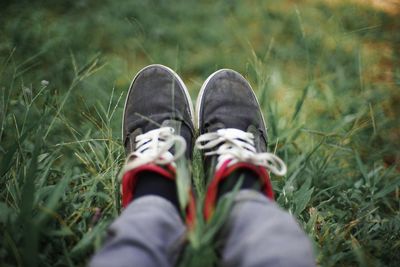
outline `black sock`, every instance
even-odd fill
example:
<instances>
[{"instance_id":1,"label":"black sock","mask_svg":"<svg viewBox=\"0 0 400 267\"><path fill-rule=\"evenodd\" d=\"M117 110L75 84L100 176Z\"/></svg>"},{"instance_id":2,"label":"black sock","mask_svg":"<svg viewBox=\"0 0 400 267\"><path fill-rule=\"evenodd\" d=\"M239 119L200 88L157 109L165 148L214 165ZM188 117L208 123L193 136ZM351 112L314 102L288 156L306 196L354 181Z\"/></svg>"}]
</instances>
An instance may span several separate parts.
<instances>
[{"instance_id":1,"label":"black sock","mask_svg":"<svg viewBox=\"0 0 400 267\"><path fill-rule=\"evenodd\" d=\"M165 177L159 174L152 171L143 171L138 174L137 180L133 194L134 199L144 196L151 195L156 195L164 198L168 200L179 210L179 203L178 199L176 186L175 181Z\"/></svg>"},{"instance_id":2,"label":"black sock","mask_svg":"<svg viewBox=\"0 0 400 267\"><path fill-rule=\"evenodd\" d=\"M233 172L226 178L221 182L218 188L218 191L217 200L225 194L231 192L235 187L240 178L243 177L243 181L241 185L240 190L243 189L252 189L257 191L261 191L261 183L259 177L254 171L247 169L242 168L244 169L238 169Z\"/></svg>"}]
</instances>

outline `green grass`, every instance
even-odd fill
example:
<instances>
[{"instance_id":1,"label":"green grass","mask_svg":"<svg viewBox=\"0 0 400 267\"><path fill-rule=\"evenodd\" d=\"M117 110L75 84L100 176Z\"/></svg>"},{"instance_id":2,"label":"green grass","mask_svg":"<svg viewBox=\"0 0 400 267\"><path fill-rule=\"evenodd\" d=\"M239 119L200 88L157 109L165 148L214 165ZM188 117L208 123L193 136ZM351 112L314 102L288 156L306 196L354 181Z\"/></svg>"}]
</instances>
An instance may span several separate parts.
<instances>
[{"instance_id":1,"label":"green grass","mask_svg":"<svg viewBox=\"0 0 400 267\"><path fill-rule=\"evenodd\" d=\"M277 1L182 1L172 4L168 1L56 1L39 1L3 1L0 5L0 190L0 266L84 266L95 249L99 248L106 228L120 211L118 175L124 160L120 128L123 101L132 76L143 66L153 63L165 64L178 71L190 89L194 99L204 79L215 70L225 67L237 70L248 78L258 95L267 121L271 151L275 151L289 165L286 177L272 177L278 203L294 215L313 241L318 263L322 266L398 266L400 262L400 145L399 94L400 74L399 62L400 24L396 16L368 6L345 1ZM183 266L191 258L193 266L208 266L215 257L212 244L215 232L223 221L229 200L211 225L201 222L189 238L191 243L182 261ZM204 191L199 157L196 153L193 169L194 182L201 198ZM197 258L189 257L194 252L201 256ZM206 257L210 262L201 262Z\"/></svg>"}]
</instances>

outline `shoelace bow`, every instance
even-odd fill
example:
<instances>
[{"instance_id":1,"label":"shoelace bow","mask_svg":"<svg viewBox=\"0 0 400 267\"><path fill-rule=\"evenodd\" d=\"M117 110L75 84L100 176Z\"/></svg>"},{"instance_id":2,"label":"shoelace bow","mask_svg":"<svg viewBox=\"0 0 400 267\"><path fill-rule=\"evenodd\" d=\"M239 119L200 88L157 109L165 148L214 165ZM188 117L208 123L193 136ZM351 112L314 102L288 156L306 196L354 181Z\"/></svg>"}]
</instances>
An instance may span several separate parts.
<instances>
[{"instance_id":1,"label":"shoelace bow","mask_svg":"<svg viewBox=\"0 0 400 267\"><path fill-rule=\"evenodd\" d=\"M171 127L163 127L149 131L143 134L139 135L135 138L136 146L136 150L127 157L126 163L124 168L124 172L128 171L143 165L151 163L161 165L165 165L171 163L173 164L175 160L184 154L186 149L186 142L183 137L174 134L175 130ZM173 154L169 151L175 144L175 153Z\"/></svg>"},{"instance_id":2,"label":"shoelace bow","mask_svg":"<svg viewBox=\"0 0 400 267\"><path fill-rule=\"evenodd\" d=\"M228 167L239 162L245 162L264 167L266 168L276 175L282 176L286 174L287 168L284 162L280 158L273 154L268 152L262 153L257 153L254 144L254 135L250 133L237 129L231 128L221 129L215 132L210 133L206 133L198 137L196 141L196 148L203 150L212 150L204 154L207 156L218 155L218 159L216 169L219 169L223 163L229 160ZM217 147L219 148L213 150L212 149Z\"/></svg>"}]
</instances>

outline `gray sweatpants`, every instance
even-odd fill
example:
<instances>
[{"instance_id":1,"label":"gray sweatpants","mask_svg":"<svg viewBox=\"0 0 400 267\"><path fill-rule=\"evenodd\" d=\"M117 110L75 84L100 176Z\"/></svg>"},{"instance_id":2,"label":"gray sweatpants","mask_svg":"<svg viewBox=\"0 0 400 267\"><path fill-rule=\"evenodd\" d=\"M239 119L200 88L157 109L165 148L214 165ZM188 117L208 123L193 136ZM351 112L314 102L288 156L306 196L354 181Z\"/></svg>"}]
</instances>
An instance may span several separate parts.
<instances>
[{"instance_id":1,"label":"gray sweatpants","mask_svg":"<svg viewBox=\"0 0 400 267\"><path fill-rule=\"evenodd\" d=\"M234 205L229 217L220 234L220 238L223 243L221 266L239 267L278 266L316 266L310 242L306 235L300 228L292 216L280 209L275 203L259 193L251 190L242 190L237 194ZM137 199L130 204L109 228L108 236L102 249L97 252L92 259L90 265L94 267L103 266L120 266L151 267L174 266L183 245L186 228L177 211L169 201L157 196L145 196Z\"/></svg>"}]
</instances>

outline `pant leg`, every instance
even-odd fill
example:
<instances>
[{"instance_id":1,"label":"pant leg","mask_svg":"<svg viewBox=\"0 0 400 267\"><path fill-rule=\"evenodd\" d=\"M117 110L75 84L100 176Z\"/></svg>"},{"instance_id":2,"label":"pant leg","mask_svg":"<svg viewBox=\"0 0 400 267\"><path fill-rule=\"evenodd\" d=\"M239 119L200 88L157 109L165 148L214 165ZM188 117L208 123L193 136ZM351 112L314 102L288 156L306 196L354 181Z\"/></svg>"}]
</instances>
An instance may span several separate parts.
<instances>
[{"instance_id":1,"label":"pant leg","mask_svg":"<svg viewBox=\"0 0 400 267\"><path fill-rule=\"evenodd\" d=\"M275 203L256 191L250 190L241 190L236 197L234 206L226 224L221 232L221 237L223 241L222 256L222 266L239 267L292 266L316 266L310 241L292 216L278 207Z\"/></svg>"},{"instance_id":2,"label":"pant leg","mask_svg":"<svg viewBox=\"0 0 400 267\"><path fill-rule=\"evenodd\" d=\"M93 267L106 266L108 267L113 266L153 267L173 266L180 252L182 245L186 229L175 207L168 201L160 197L154 196L143 196L132 202L110 226L107 235L104 245L92 258L89 266Z\"/></svg>"}]
</instances>

